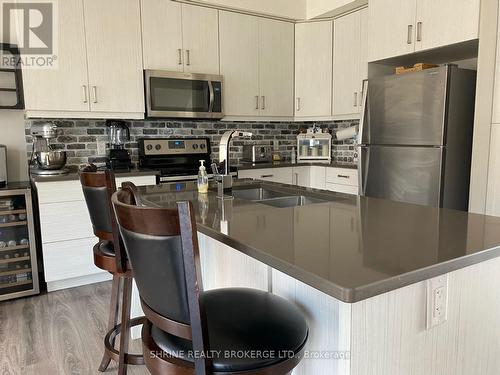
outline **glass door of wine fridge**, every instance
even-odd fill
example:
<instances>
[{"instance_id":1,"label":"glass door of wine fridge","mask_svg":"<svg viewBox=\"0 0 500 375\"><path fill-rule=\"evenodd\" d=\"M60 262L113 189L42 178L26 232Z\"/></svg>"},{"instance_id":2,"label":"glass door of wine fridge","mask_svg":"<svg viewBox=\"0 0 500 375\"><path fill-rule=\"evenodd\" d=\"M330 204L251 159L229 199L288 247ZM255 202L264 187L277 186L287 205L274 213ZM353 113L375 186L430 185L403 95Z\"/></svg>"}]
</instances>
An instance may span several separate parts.
<instances>
[{"instance_id":1,"label":"glass door of wine fridge","mask_svg":"<svg viewBox=\"0 0 500 375\"><path fill-rule=\"evenodd\" d=\"M28 187L13 188L10 186L4 189L0 189L0 301L39 293L39 289L34 226L31 191Z\"/></svg>"}]
</instances>

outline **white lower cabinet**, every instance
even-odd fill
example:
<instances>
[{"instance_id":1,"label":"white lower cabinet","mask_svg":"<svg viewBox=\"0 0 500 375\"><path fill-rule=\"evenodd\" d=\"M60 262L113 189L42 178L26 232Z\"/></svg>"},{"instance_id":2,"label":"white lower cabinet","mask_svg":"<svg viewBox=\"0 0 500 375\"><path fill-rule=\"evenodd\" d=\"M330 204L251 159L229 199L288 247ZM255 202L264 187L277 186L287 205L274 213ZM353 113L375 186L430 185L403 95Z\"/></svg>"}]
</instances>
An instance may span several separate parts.
<instances>
[{"instance_id":1,"label":"white lower cabinet","mask_svg":"<svg viewBox=\"0 0 500 375\"><path fill-rule=\"evenodd\" d=\"M259 180L275 182L313 188L323 190L327 190L349 194L358 195L358 174L356 169L315 166L298 166L296 167L268 168L249 170L242 170L238 172L238 178L249 178Z\"/></svg>"},{"instance_id":2,"label":"white lower cabinet","mask_svg":"<svg viewBox=\"0 0 500 375\"><path fill-rule=\"evenodd\" d=\"M66 181L36 182L36 186L39 205L40 227L44 269L44 276L47 283L48 292L107 280L111 278L110 274L96 267L93 260L93 246L99 241L93 234L92 226L79 180ZM155 176L122 177L116 178L116 184L119 187L123 181L130 181L138 186L155 184Z\"/></svg>"}]
</instances>

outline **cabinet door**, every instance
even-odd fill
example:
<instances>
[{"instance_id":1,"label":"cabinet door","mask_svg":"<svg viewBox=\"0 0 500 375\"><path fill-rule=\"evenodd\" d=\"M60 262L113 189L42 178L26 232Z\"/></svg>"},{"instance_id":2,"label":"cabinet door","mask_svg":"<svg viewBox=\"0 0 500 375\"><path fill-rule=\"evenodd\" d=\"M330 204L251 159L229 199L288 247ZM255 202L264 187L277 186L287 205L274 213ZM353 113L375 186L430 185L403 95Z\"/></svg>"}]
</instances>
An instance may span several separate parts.
<instances>
[{"instance_id":1,"label":"cabinet door","mask_svg":"<svg viewBox=\"0 0 500 375\"><path fill-rule=\"evenodd\" d=\"M88 62L91 107L91 111L104 112L124 112L139 113L144 112L144 99L140 15L140 8L138 0L84 0L84 7Z\"/></svg>"},{"instance_id":2,"label":"cabinet door","mask_svg":"<svg viewBox=\"0 0 500 375\"><path fill-rule=\"evenodd\" d=\"M260 83L261 109L260 114L263 116L274 116L293 117L294 69L294 24L286 22L277 21L269 19L261 19L259 31L260 61Z\"/></svg>"},{"instance_id":3,"label":"cabinet door","mask_svg":"<svg viewBox=\"0 0 500 375\"><path fill-rule=\"evenodd\" d=\"M480 0L418 0L417 5L416 28L417 26L416 45L416 50L425 50L479 38L479 26Z\"/></svg>"},{"instance_id":4,"label":"cabinet door","mask_svg":"<svg viewBox=\"0 0 500 375\"><path fill-rule=\"evenodd\" d=\"M257 116L259 112L259 57L258 36L259 18L252 16L229 12L221 11L219 15L220 61L220 70L224 78L224 111L227 116Z\"/></svg>"},{"instance_id":5,"label":"cabinet door","mask_svg":"<svg viewBox=\"0 0 500 375\"><path fill-rule=\"evenodd\" d=\"M334 32L333 75L333 115L347 115L360 113L358 107L360 91L360 81L361 47L361 33L360 18L359 11L334 20Z\"/></svg>"},{"instance_id":6,"label":"cabinet door","mask_svg":"<svg viewBox=\"0 0 500 375\"><path fill-rule=\"evenodd\" d=\"M302 23L296 24L295 45L295 82L296 84L295 117L314 117L331 116L332 78L332 21L322 21L324 22Z\"/></svg>"},{"instance_id":7,"label":"cabinet door","mask_svg":"<svg viewBox=\"0 0 500 375\"><path fill-rule=\"evenodd\" d=\"M498 192L500 191L500 124L493 124L491 134L489 169L488 183L487 190L486 213L488 215L500 216L500 196Z\"/></svg>"},{"instance_id":8,"label":"cabinet door","mask_svg":"<svg viewBox=\"0 0 500 375\"><path fill-rule=\"evenodd\" d=\"M56 36L58 40L57 62L58 66L54 69L23 69L24 94L26 110L61 111L89 111L87 67L87 60L85 44L83 5L81 0L66 0L58 3L59 20Z\"/></svg>"},{"instance_id":9,"label":"cabinet door","mask_svg":"<svg viewBox=\"0 0 500 375\"><path fill-rule=\"evenodd\" d=\"M293 184L303 187L311 187L311 167L307 166L302 166L304 167L293 167L292 174L293 172L292 180Z\"/></svg>"},{"instance_id":10,"label":"cabinet door","mask_svg":"<svg viewBox=\"0 0 500 375\"><path fill-rule=\"evenodd\" d=\"M219 49L218 26L218 11L214 9L182 4L182 29L184 53L184 71L196 73L215 74L219 74Z\"/></svg>"},{"instance_id":11,"label":"cabinet door","mask_svg":"<svg viewBox=\"0 0 500 375\"><path fill-rule=\"evenodd\" d=\"M416 0L370 0L369 13L369 46L368 61L375 61L406 54L414 52L415 48L415 28Z\"/></svg>"},{"instance_id":12,"label":"cabinet door","mask_svg":"<svg viewBox=\"0 0 500 375\"><path fill-rule=\"evenodd\" d=\"M151 69L175 71L183 71L183 56L181 10L181 4L166 0L141 0L142 20L143 52L144 69Z\"/></svg>"},{"instance_id":13,"label":"cabinet door","mask_svg":"<svg viewBox=\"0 0 500 375\"><path fill-rule=\"evenodd\" d=\"M363 83L364 80L368 79L368 16L368 8L365 8L359 11L360 27L360 47L359 66L358 89L358 106L357 108L360 114L362 109Z\"/></svg>"}]
</instances>

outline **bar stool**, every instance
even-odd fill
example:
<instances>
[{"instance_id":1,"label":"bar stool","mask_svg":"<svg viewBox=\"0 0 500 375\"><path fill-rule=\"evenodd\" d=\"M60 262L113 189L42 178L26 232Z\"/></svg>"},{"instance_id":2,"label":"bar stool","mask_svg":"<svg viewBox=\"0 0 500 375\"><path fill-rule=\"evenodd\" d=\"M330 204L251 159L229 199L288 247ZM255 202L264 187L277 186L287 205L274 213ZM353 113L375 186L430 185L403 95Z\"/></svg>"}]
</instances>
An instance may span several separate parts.
<instances>
[{"instance_id":1,"label":"bar stool","mask_svg":"<svg viewBox=\"0 0 500 375\"><path fill-rule=\"evenodd\" d=\"M131 326L139 325L145 322L144 316L130 320L132 283L133 277L130 265L121 247L121 241L115 217L112 211L111 196L116 190L114 173L110 171L97 172L95 167L86 167L80 171L80 180L93 227L94 234L99 238L99 242L93 247L94 263L98 268L110 272L113 276L108 325L108 331L104 339L104 354L99 367L99 371L104 372L112 359L118 363L118 374L123 375L127 373L127 364L136 365L144 364L143 355L128 354L128 349ZM114 348L117 334L120 334L119 350ZM120 325L118 319L120 308L121 312Z\"/></svg>"},{"instance_id":2,"label":"bar stool","mask_svg":"<svg viewBox=\"0 0 500 375\"><path fill-rule=\"evenodd\" d=\"M308 336L308 329L305 317L296 307L281 297L258 290L243 288L231 288L203 291L196 225L191 202L177 202L177 209L166 209L131 205L135 195L128 185L113 195L112 200L124 245L134 270L134 275L140 294L142 307L147 320L142 329L143 354L146 366L152 375L189 374L203 375L208 374L284 375L291 374L301 359Z\"/></svg>"}]
</instances>

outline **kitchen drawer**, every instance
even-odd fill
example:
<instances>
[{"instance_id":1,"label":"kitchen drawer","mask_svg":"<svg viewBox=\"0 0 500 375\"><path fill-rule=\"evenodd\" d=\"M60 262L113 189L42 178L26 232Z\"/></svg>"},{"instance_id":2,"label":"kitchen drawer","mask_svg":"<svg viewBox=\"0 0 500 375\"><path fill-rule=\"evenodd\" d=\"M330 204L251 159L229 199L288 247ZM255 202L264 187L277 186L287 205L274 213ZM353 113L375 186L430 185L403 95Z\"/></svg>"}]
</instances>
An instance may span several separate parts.
<instances>
[{"instance_id":1,"label":"kitchen drawer","mask_svg":"<svg viewBox=\"0 0 500 375\"><path fill-rule=\"evenodd\" d=\"M293 174L292 167L285 167L283 168L270 168L251 170L243 170L238 172L239 178L249 178L266 181L275 182L286 184L293 184Z\"/></svg>"},{"instance_id":2,"label":"kitchen drawer","mask_svg":"<svg viewBox=\"0 0 500 375\"><path fill-rule=\"evenodd\" d=\"M64 181L36 182L39 204L78 201L83 201L84 198L80 182L77 178L76 180ZM116 186L120 187L123 182L128 181L133 182L136 186L155 185L156 183L156 178L153 174L146 176L122 177L116 177Z\"/></svg>"},{"instance_id":3,"label":"kitchen drawer","mask_svg":"<svg viewBox=\"0 0 500 375\"><path fill-rule=\"evenodd\" d=\"M85 201L80 201L45 204L41 204L39 208L40 213L41 231L42 244L75 239L93 237L92 225Z\"/></svg>"},{"instance_id":4,"label":"kitchen drawer","mask_svg":"<svg viewBox=\"0 0 500 375\"><path fill-rule=\"evenodd\" d=\"M328 183L327 181L326 186L326 190L348 194L354 195L358 195L359 191L358 190L358 186L348 185L338 184Z\"/></svg>"},{"instance_id":5,"label":"kitchen drawer","mask_svg":"<svg viewBox=\"0 0 500 375\"><path fill-rule=\"evenodd\" d=\"M44 273L46 282L58 281L76 277L86 276L102 272L104 272L94 265L93 254L93 247L99 240L95 237L87 238L74 240L57 242L43 245L43 253Z\"/></svg>"},{"instance_id":6,"label":"kitchen drawer","mask_svg":"<svg viewBox=\"0 0 500 375\"><path fill-rule=\"evenodd\" d=\"M326 173L326 183L355 186L358 186L358 172L356 169L340 168L335 168L327 168Z\"/></svg>"}]
</instances>

